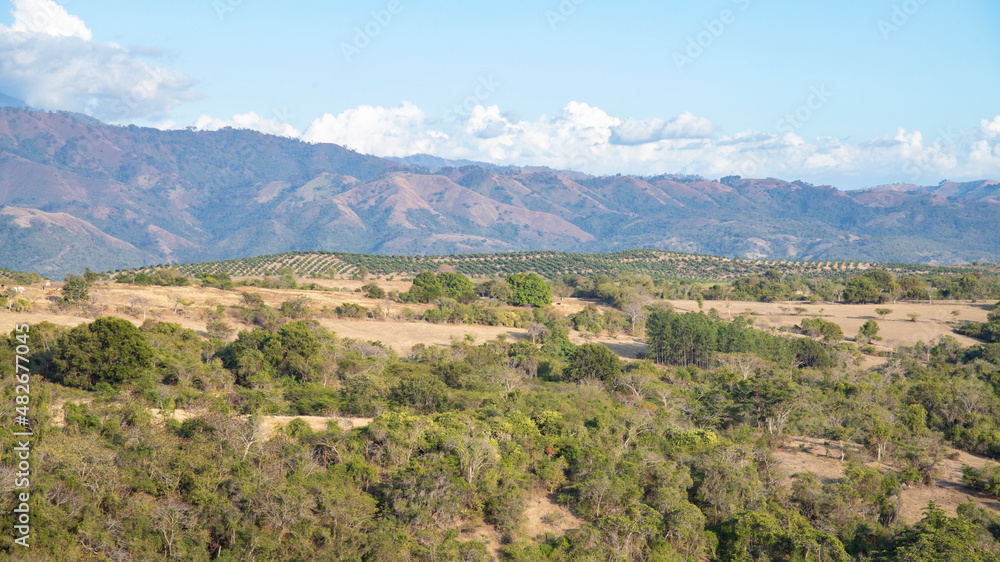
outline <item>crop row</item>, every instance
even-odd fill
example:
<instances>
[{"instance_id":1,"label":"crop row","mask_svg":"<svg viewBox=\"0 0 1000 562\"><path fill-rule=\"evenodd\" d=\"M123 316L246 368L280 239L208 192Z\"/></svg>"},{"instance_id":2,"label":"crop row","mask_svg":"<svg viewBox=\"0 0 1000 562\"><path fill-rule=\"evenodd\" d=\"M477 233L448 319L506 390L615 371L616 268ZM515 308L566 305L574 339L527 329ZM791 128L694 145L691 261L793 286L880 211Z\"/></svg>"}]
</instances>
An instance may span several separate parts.
<instances>
[{"instance_id":1,"label":"crop row","mask_svg":"<svg viewBox=\"0 0 1000 562\"><path fill-rule=\"evenodd\" d=\"M775 270L783 274L838 278L849 272L866 270L875 267L887 269L897 275L930 275L968 271L968 267L943 267L906 264L883 264L843 260L758 260L643 249L604 254L584 254L550 251L540 251L492 254L467 254L443 256L361 254L340 252L302 251L201 263L174 265L182 274L190 276L207 273L218 274L223 273L236 277L275 275L289 267L299 277L347 277L363 272L378 276L411 276L422 271L449 268L468 276L481 278L507 275L522 272L534 272L546 278L553 279L569 275L586 275L603 274L614 276L625 273L648 275L655 278L695 281L725 281ZM170 265L169 263L133 269L133 271L149 271Z\"/></svg>"}]
</instances>

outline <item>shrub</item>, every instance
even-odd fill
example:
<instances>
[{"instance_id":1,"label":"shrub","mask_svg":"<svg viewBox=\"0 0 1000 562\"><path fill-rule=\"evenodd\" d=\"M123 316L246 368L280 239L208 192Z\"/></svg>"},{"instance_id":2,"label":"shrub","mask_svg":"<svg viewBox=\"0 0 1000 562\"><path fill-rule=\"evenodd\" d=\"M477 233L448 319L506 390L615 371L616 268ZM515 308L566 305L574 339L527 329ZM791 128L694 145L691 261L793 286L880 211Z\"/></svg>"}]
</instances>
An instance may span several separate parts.
<instances>
[{"instance_id":1,"label":"shrub","mask_svg":"<svg viewBox=\"0 0 1000 562\"><path fill-rule=\"evenodd\" d=\"M90 390L100 383L106 383L115 386L137 380L141 371L152 366L153 351L140 332L131 322L120 318L104 317L72 329L58 341L58 350L54 363L58 374L54 377L64 384Z\"/></svg>"}]
</instances>

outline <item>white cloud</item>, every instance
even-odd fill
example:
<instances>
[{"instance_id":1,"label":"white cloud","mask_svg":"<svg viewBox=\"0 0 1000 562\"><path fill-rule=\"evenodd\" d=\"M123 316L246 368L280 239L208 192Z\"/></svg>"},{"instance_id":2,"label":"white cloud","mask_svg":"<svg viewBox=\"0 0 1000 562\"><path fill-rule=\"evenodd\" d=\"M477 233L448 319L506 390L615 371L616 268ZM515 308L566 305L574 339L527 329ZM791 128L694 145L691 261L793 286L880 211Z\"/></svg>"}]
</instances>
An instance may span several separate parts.
<instances>
[{"instance_id":1,"label":"white cloud","mask_svg":"<svg viewBox=\"0 0 1000 562\"><path fill-rule=\"evenodd\" d=\"M400 106L392 108L362 106L342 112L338 115L326 114L314 121L308 128L302 139L311 142L333 143L349 147L360 152L382 156L403 156L419 153L435 153L448 139L447 135L429 128L427 116L421 109L409 102L403 102Z\"/></svg>"},{"instance_id":2,"label":"white cloud","mask_svg":"<svg viewBox=\"0 0 1000 562\"><path fill-rule=\"evenodd\" d=\"M68 13L65 8L51 0L12 0L14 21L13 25L9 29L0 25L0 31L4 30L16 33L27 34L41 34L59 37L76 37L89 42L92 38L92 34L81 19Z\"/></svg>"},{"instance_id":3,"label":"white cloud","mask_svg":"<svg viewBox=\"0 0 1000 562\"><path fill-rule=\"evenodd\" d=\"M628 145L643 144L667 139L704 138L711 136L715 131L715 127L710 120L698 117L689 112L685 112L672 120L654 119L639 121L627 119L612 130L613 135L611 140L612 144L623 144Z\"/></svg>"},{"instance_id":4,"label":"white cloud","mask_svg":"<svg viewBox=\"0 0 1000 562\"><path fill-rule=\"evenodd\" d=\"M983 119L980 124L983 132L988 138L1000 137L1000 115L996 115L992 120Z\"/></svg>"},{"instance_id":5,"label":"white cloud","mask_svg":"<svg viewBox=\"0 0 1000 562\"><path fill-rule=\"evenodd\" d=\"M596 174L625 173L643 174L688 173L716 177L732 174L754 177L800 178L817 183L844 183L854 187L892 181L937 183L942 178L1000 178L1000 144L987 142L989 128L959 133L954 140L938 139L928 143L921 132L900 129L891 137L851 143L833 138L804 139L793 133L777 134L758 131L744 131L733 135L715 136L709 131L715 127L708 121L686 114L670 120L638 122L618 119L583 104L570 104L560 116L531 123L506 123L505 134L485 139L480 135L460 135L442 149L442 155L514 164L531 164L574 169ZM478 132L488 122L493 129L501 118L497 108L476 108L465 125ZM627 130L635 144L625 144ZM582 126L586 115L591 117L588 128Z\"/></svg>"},{"instance_id":6,"label":"white cloud","mask_svg":"<svg viewBox=\"0 0 1000 562\"><path fill-rule=\"evenodd\" d=\"M217 130L228 127L253 130L267 134L292 138L297 138L301 136L300 132L292 126L277 119L267 119L251 111L245 114L236 114L229 120L216 119L206 115L202 115L195 124L195 128L202 130Z\"/></svg>"},{"instance_id":7,"label":"white cloud","mask_svg":"<svg viewBox=\"0 0 1000 562\"><path fill-rule=\"evenodd\" d=\"M894 182L936 183L942 179L1000 178L1000 128L1000 117L983 121L978 128L934 138L930 143L922 132L899 128L893 135L851 142L827 137L806 140L792 132L780 134L751 130L720 136L714 123L686 112L669 119L632 120L616 117L586 103L570 102L559 113L529 122L502 112L497 106L476 106L445 132L439 128L443 124L409 101L394 107L362 106L315 119L301 136L289 125L251 113L220 121L204 115L195 126L205 129L233 126L300 138L307 141L336 143L376 156L404 156L423 152L446 158L478 160L500 164L535 165L600 174L626 173L637 174L687 173L715 177L736 174L746 177L775 177L854 187Z\"/></svg>"},{"instance_id":8,"label":"white cloud","mask_svg":"<svg viewBox=\"0 0 1000 562\"><path fill-rule=\"evenodd\" d=\"M994 174L1000 167L1000 144L992 145L986 140L979 140L973 145L969 155L970 163L984 174Z\"/></svg>"},{"instance_id":9,"label":"white cloud","mask_svg":"<svg viewBox=\"0 0 1000 562\"><path fill-rule=\"evenodd\" d=\"M94 42L91 32L82 21L51 0L12 0L14 23L10 26L0 26L0 91L25 101L32 106L45 109L60 109L86 113L110 122L125 122L135 119L162 119L178 104L196 99L198 95L191 78L155 65L119 45Z\"/></svg>"}]
</instances>

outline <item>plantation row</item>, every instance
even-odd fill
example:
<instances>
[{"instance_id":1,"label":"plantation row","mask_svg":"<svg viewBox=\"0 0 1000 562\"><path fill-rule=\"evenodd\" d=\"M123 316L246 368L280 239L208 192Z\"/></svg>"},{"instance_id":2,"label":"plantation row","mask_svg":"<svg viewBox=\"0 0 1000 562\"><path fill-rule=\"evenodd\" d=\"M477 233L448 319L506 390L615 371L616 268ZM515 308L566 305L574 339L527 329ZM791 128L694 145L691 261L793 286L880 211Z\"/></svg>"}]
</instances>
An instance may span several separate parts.
<instances>
[{"instance_id":1,"label":"plantation row","mask_svg":"<svg viewBox=\"0 0 1000 562\"><path fill-rule=\"evenodd\" d=\"M279 269L290 267L301 277L326 278L349 277L364 273L380 276L411 276L423 271L449 267L469 277L492 277L524 272L534 272L549 280L568 275L604 275L639 274L662 278L693 281L730 280L775 270L784 275L808 275L824 278L842 277L844 272L881 268L898 275L937 275L987 269L986 266L964 267L927 266L908 264L882 264L843 260L811 260L807 261L759 260L688 254L655 250L630 250L608 254L581 254L549 251L490 254L469 254L445 256L397 256L315 251L311 252L293 252L212 262L176 265L180 273L191 276L208 273L241 276L276 275ZM170 264L133 268L132 272L149 272Z\"/></svg>"}]
</instances>

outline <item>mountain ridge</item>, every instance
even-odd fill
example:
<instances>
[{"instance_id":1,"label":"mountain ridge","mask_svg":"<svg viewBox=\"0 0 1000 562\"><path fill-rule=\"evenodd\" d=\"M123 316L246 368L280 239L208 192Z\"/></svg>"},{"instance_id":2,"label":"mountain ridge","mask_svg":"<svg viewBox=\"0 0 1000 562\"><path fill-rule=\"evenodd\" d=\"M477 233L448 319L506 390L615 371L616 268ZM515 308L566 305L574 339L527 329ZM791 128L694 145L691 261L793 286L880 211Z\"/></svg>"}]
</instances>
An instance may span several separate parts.
<instances>
[{"instance_id":1,"label":"mountain ridge","mask_svg":"<svg viewBox=\"0 0 1000 562\"><path fill-rule=\"evenodd\" d=\"M540 167L499 166L424 158L409 161L446 164L432 171L427 166L364 155L333 144L314 144L245 130L193 131L109 126L81 116L0 107L0 267L57 275L84 268L111 269L156 263L205 261L300 250L332 250L363 253L439 254L536 250L607 252L643 247L741 257L781 259L852 259L941 265L1000 260L1000 242L994 233L1000 221L1000 181L942 182L936 186L896 185L849 191L797 181L729 176L716 180L691 175L595 176Z\"/></svg>"}]
</instances>

